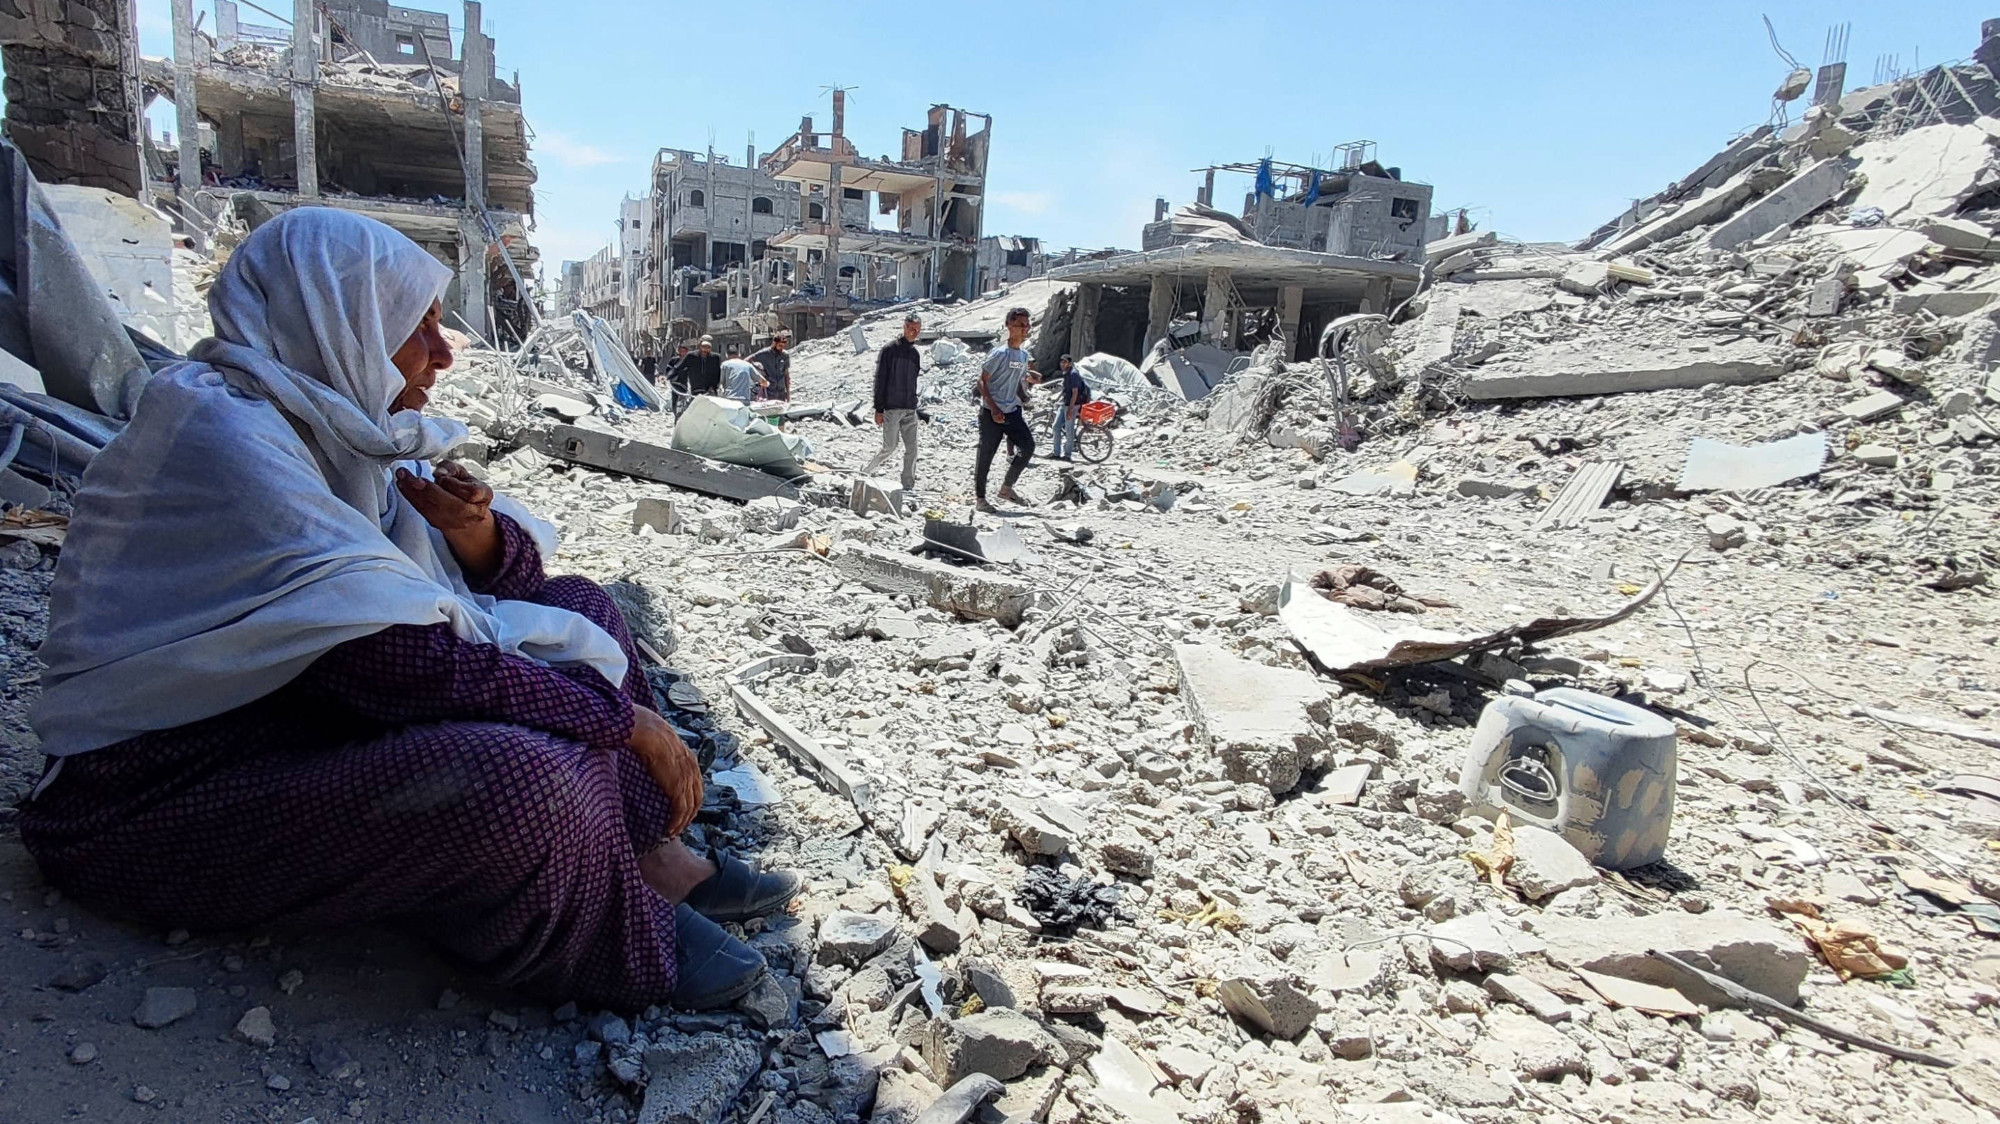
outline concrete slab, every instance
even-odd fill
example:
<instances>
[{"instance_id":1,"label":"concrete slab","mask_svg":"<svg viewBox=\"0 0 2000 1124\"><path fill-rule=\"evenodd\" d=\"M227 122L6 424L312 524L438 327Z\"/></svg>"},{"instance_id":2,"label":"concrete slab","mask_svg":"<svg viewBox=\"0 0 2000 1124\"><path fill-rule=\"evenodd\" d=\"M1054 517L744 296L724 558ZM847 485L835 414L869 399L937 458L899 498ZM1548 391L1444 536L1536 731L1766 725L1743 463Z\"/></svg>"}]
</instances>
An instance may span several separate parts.
<instances>
[{"instance_id":1,"label":"concrete slab","mask_svg":"<svg viewBox=\"0 0 2000 1124\"><path fill-rule=\"evenodd\" d=\"M742 502L769 496L796 498L799 490L781 477L649 443L630 440L619 435L568 425L556 425L543 429L530 429L521 435L522 442L551 457Z\"/></svg>"},{"instance_id":2,"label":"concrete slab","mask_svg":"<svg viewBox=\"0 0 2000 1124\"><path fill-rule=\"evenodd\" d=\"M933 607L969 619L992 619L1010 629L1017 627L1033 598L1033 588L1023 582L912 555L895 553L873 547L853 546L836 553L831 559L837 570L849 579L879 592L916 597Z\"/></svg>"},{"instance_id":3,"label":"concrete slab","mask_svg":"<svg viewBox=\"0 0 2000 1124\"><path fill-rule=\"evenodd\" d=\"M1656 346L1607 346L1599 342L1566 341L1511 355L1509 362L1484 366L1464 383L1463 395L1474 400L1578 396L1667 389L1697 388L1712 383L1741 385L1773 380L1785 370L1781 355L1770 346L1750 340L1700 347L1685 344Z\"/></svg>"},{"instance_id":4,"label":"concrete slab","mask_svg":"<svg viewBox=\"0 0 2000 1124\"><path fill-rule=\"evenodd\" d=\"M1868 182L1854 201L1856 207L1879 207L1891 223L1910 222L1954 213L1961 202L1974 193L1992 157L1986 133L1977 126L1938 124L1912 130L1898 137L1861 144L1851 151Z\"/></svg>"},{"instance_id":5,"label":"concrete slab","mask_svg":"<svg viewBox=\"0 0 2000 1124\"><path fill-rule=\"evenodd\" d=\"M1799 989L1813 961L1802 942L1789 929L1719 910L1699 915L1675 911L1646 916L1596 919L1542 916L1536 934L1546 943L1548 959L1560 965L1678 989L1696 1002L1719 1007L1725 998L1706 985L1647 955L1648 949L1660 949L1715 972L1788 1005L1797 1004Z\"/></svg>"},{"instance_id":6,"label":"concrete slab","mask_svg":"<svg viewBox=\"0 0 2000 1124\"><path fill-rule=\"evenodd\" d=\"M1859 422L1873 421L1893 413L1900 409L1906 402L1903 398L1889 391L1879 391L1858 400L1844 404L1839 411L1843 416Z\"/></svg>"},{"instance_id":7,"label":"concrete slab","mask_svg":"<svg viewBox=\"0 0 2000 1124\"><path fill-rule=\"evenodd\" d=\"M1181 694L1201 735L1212 743L1233 782L1263 784L1278 794L1296 787L1305 758L1326 749L1325 735L1307 709L1325 701L1329 687L1310 673L1265 665L1231 655L1222 648L1204 645L1179 645L1173 650L1180 673Z\"/></svg>"},{"instance_id":8,"label":"concrete slab","mask_svg":"<svg viewBox=\"0 0 2000 1124\"><path fill-rule=\"evenodd\" d=\"M1833 201L1845 190L1852 162L1842 159L1829 159L1812 166L1768 194L1745 207L1713 230L1707 240L1710 247L1719 250L1730 250L1804 217Z\"/></svg>"},{"instance_id":9,"label":"concrete slab","mask_svg":"<svg viewBox=\"0 0 2000 1124\"><path fill-rule=\"evenodd\" d=\"M1493 320L1543 311L1555 304L1554 287L1542 279L1520 279L1507 281L1491 281L1462 287L1465 291L1459 301L1462 312Z\"/></svg>"},{"instance_id":10,"label":"concrete slab","mask_svg":"<svg viewBox=\"0 0 2000 1124\"><path fill-rule=\"evenodd\" d=\"M1737 174L1718 186L1704 190L1700 195L1682 204L1671 213L1642 224L1606 243L1598 252L1599 258L1608 259L1631 253L1660 241L1671 238L1700 226L1718 221L1729 215L1750 198L1753 192L1751 177L1758 175L1759 169L1751 168Z\"/></svg>"},{"instance_id":11,"label":"concrete slab","mask_svg":"<svg viewBox=\"0 0 2000 1124\"><path fill-rule=\"evenodd\" d=\"M1828 438L1821 432L1745 447L1698 437L1692 438L1678 486L1681 491L1742 491L1773 486L1818 473L1825 462Z\"/></svg>"},{"instance_id":12,"label":"concrete slab","mask_svg":"<svg viewBox=\"0 0 2000 1124\"><path fill-rule=\"evenodd\" d=\"M1425 243L1425 252L1427 263L1435 264L1462 252L1495 244L1498 240L1496 232L1488 230L1471 232Z\"/></svg>"}]
</instances>

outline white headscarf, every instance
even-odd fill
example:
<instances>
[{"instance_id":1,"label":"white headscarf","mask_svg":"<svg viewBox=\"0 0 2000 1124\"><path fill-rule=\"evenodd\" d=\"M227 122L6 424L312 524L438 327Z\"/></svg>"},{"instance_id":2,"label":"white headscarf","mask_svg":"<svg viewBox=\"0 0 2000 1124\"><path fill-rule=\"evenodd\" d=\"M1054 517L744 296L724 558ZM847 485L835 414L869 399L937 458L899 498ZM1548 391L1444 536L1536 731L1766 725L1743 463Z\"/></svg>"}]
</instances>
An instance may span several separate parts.
<instances>
[{"instance_id":1,"label":"white headscarf","mask_svg":"<svg viewBox=\"0 0 2000 1124\"><path fill-rule=\"evenodd\" d=\"M48 754L63 757L221 714L271 693L336 645L399 624L450 624L455 634L550 664L580 663L622 683L628 662L610 634L571 611L472 594L443 539L393 486L397 465L422 474L467 432L458 423L390 409L406 383L391 361L449 281L450 271L407 238L379 222L339 210L307 207L260 226L235 252L209 296L217 336L196 346L189 362L160 372L145 388L131 423L86 470L53 588L43 696L30 716ZM493 507L522 523L549 554L554 530L502 496Z\"/></svg>"}]
</instances>

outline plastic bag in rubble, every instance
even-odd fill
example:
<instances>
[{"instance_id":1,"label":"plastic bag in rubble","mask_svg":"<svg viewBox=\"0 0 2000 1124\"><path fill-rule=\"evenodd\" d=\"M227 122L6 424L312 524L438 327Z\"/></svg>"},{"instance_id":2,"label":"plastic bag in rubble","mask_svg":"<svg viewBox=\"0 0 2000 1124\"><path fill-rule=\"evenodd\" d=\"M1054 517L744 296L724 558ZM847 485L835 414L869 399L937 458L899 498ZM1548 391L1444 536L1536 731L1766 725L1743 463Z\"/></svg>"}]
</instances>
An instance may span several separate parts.
<instances>
[{"instance_id":1,"label":"plastic bag in rubble","mask_svg":"<svg viewBox=\"0 0 2000 1124\"><path fill-rule=\"evenodd\" d=\"M804 475L800 461L811 456L814 448L804 438L782 432L754 413L747 405L734 399L711 396L695 397L674 427L672 448L789 477Z\"/></svg>"}]
</instances>

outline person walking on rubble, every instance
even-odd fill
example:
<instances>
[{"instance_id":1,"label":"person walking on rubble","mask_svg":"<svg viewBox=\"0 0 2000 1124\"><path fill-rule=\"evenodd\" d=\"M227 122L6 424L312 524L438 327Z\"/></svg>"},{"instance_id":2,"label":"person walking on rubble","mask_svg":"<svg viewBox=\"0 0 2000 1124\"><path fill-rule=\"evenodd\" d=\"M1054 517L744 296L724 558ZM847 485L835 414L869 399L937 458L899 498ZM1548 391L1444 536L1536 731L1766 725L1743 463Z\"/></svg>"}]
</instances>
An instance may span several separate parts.
<instances>
[{"instance_id":1,"label":"person walking on rubble","mask_svg":"<svg viewBox=\"0 0 2000 1124\"><path fill-rule=\"evenodd\" d=\"M262 225L236 249L209 294L216 335L149 381L131 421L94 460L78 494L51 596L42 696L30 716L50 765L17 818L21 837L50 884L89 904L162 929L255 930L389 922L414 931L511 986L550 1001L632 1010L661 1003L692 1011L730 1004L765 978L763 957L716 924L769 914L798 893L800 881L677 841L703 803L702 770L657 706L622 615L602 589L581 577L546 577L556 531L451 462L432 463L465 437L464 426L421 413L452 355L438 322L450 270L391 227L348 211L301 207Z\"/></svg>"},{"instance_id":2,"label":"person walking on rubble","mask_svg":"<svg viewBox=\"0 0 2000 1124\"><path fill-rule=\"evenodd\" d=\"M920 318L913 314L905 318L901 334L879 351L874 380L873 403L876 424L884 431L882 447L861 471L863 476L873 476L900 445L902 451L901 485L906 495L915 490L919 427L917 382L921 371L921 355L915 345L922 327Z\"/></svg>"},{"instance_id":3,"label":"person walking on rubble","mask_svg":"<svg viewBox=\"0 0 2000 1124\"><path fill-rule=\"evenodd\" d=\"M722 357L714 353L712 336L704 335L699 339L696 353L689 357L685 369L690 396L711 395L719 393L722 375Z\"/></svg>"},{"instance_id":4,"label":"person walking on rubble","mask_svg":"<svg viewBox=\"0 0 2000 1124\"><path fill-rule=\"evenodd\" d=\"M1051 459L1073 461L1079 415L1082 405L1091 400L1091 391L1070 355L1063 355L1060 360L1060 370L1063 377L1063 384L1055 413L1051 444Z\"/></svg>"},{"instance_id":5,"label":"person walking on rubble","mask_svg":"<svg viewBox=\"0 0 2000 1124\"><path fill-rule=\"evenodd\" d=\"M993 350L983 364L976 388L980 404L979 437L973 474L977 510L991 514L997 510L986 498L991 464L1003 440L1010 448L1010 459L998 496L1005 501L1026 506L1026 502L1013 488L1035 452L1035 440L1023 416L1023 396L1037 379L1031 367L1031 357L1024 347L1030 329L1031 315L1027 308L1015 307L1006 314L1007 346Z\"/></svg>"},{"instance_id":6,"label":"person walking on rubble","mask_svg":"<svg viewBox=\"0 0 2000 1124\"><path fill-rule=\"evenodd\" d=\"M683 411L690 396L688 385L690 358L689 346L684 342L676 344L676 355L663 365L656 383L664 383L669 390L673 413L677 416Z\"/></svg>"},{"instance_id":7,"label":"person walking on rubble","mask_svg":"<svg viewBox=\"0 0 2000 1124\"><path fill-rule=\"evenodd\" d=\"M740 357L736 346L730 346L728 358L721 364L722 378L722 395L747 404L767 385L765 378L756 365Z\"/></svg>"},{"instance_id":8,"label":"person walking on rubble","mask_svg":"<svg viewBox=\"0 0 2000 1124\"><path fill-rule=\"evenodd\" d=\"M791 399L789 376L791 358L788 351L792 338L788 331L779 331L774 335L770 344L749 356L749 361L760 369L765 385L759 396L766 399L787 401Z\"/></svg>"}]
</instances>

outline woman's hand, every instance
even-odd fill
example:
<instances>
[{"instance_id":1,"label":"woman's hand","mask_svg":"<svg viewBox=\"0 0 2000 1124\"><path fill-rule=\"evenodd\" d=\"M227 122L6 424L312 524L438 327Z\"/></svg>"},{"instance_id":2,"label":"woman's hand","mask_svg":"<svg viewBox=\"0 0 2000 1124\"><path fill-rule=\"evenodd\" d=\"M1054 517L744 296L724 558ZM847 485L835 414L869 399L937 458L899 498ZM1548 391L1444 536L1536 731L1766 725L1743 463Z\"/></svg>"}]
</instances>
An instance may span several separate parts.
<instances>
[{"instance_id":1,"label":"woman's hand","mask_svg":"<svg viewBox=\"0 0 2000 1124\"><path fill-rule=\"evenodd\" d=\"M634 706L634 730L627 743L669 800L672 808L672 818L668 825L668 838L677 837L691 824L703 801L704 782L698 761L667 721L650 708Z\"/></svg>"},{"instance_id":2,"label":"woman's hand","mask_svg":"<svg viewBox=\"0 0 2000 1124\"><path fill-rule=\"evenodd\" d=\"M494 495L493 490L454 462L437 463L433 479L428 481L404 469L397 469L396 482L400 492L429 524L439 530L470 583L479 585L497 575L503 556L504 546L499 526L490 508Z\"/></svg>"}]
</instances>

